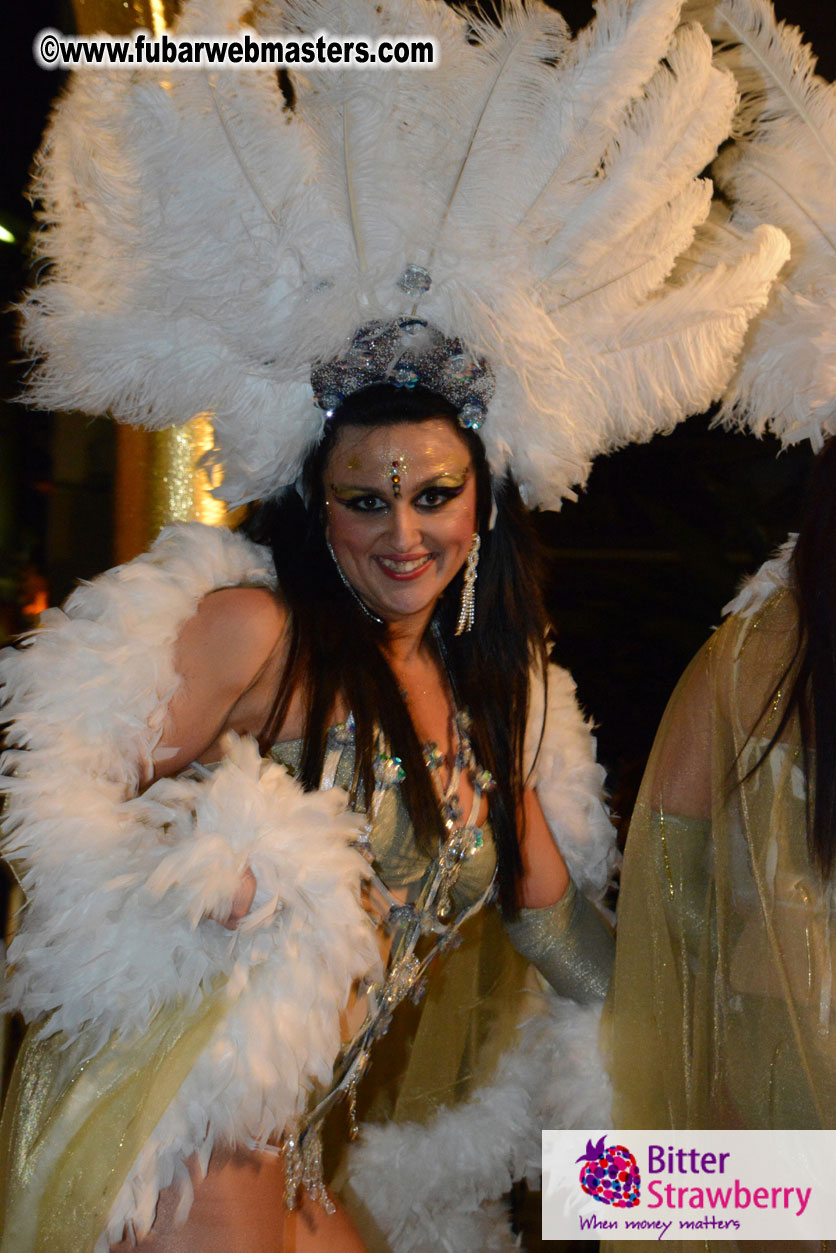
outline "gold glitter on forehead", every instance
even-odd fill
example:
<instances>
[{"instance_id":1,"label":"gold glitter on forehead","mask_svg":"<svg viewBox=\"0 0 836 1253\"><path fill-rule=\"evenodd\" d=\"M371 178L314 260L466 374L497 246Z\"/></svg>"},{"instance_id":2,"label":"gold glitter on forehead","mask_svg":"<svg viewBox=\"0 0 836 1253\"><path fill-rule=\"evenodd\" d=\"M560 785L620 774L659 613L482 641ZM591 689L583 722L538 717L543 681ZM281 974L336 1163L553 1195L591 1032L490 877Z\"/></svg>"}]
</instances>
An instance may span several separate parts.
<instances>
[{"instance_id":1,"label":"gold glitter on forehead","mask_svg":"<svg viewBox=\"0 0 836 1253\"><path fill-rule=\"evenodd\" d=\"M402 455L386 462L386 476L392 481L393 494L395 498L401 497L401 485L403 476L408 472L408 467L405 459Z\"/></svg>"}]
</instances>

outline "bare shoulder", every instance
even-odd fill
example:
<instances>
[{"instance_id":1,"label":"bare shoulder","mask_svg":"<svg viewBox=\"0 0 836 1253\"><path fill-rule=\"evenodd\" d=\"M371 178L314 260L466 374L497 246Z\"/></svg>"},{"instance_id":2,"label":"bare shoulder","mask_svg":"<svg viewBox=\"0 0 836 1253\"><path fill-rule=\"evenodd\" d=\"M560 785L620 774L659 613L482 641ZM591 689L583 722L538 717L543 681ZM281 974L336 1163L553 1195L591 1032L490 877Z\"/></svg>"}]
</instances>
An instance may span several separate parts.
<instances>
[{"instance_id":1,"label":"bare shoulder","mask_svg":"<svg viewBox=\"0 0 836 1253\"><path fill-rule=\"evenodd\" d=\"M282 636L287 620L287 611L276 595L267 588L249 587L232 587L214 591L203 598L194 614L182 627L176 644L176 664L178 672L185 678L189 672L202 669L216 661L223 663L224 674L219 680L243 690L253 679Z\"/></svg>"},{"instance_id":2,"label":"bare shoulder","mask_svg":"<svg viewBox=\"0 0 836 1253\"><path fill-rule=\"evenodd\" d=\"M288 616L285 606L269 588L237 587L216 590L203 598L193 616L185 622L176 640L174 662L180 683L168 709L163 735L155 754L156 775L173 774L192 761L211 756L243 697L256 685L263 674L281 662Z\"/></svg>"}]
</instances>

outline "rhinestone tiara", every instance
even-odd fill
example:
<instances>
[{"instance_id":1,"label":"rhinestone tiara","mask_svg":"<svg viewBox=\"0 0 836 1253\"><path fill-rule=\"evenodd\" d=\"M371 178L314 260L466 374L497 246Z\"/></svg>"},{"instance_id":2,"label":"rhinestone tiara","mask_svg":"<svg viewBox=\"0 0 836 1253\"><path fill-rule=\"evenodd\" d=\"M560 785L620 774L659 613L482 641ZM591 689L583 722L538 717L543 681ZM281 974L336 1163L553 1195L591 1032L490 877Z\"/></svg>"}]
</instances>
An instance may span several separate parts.
<instances>
[{"instance_id":1,"label":"rhinestone tiara","mask_svg":"<svg viewBox=\"0 0 836 1253\"><path fill-rule=\"evenodd\" d=\"M420 385L440 395L457 409L459 425L466 429L480 430L495 388L495 378L488 363L471 353L458 338L449 338L424 320L407 315L386 321L378 320L367 322L353 334L344 353L326 362L316 364L310 372L315 401L329 419L335 414L346 397L373 384L385 382L409 389Z\"/></svg>"}]
</instances>

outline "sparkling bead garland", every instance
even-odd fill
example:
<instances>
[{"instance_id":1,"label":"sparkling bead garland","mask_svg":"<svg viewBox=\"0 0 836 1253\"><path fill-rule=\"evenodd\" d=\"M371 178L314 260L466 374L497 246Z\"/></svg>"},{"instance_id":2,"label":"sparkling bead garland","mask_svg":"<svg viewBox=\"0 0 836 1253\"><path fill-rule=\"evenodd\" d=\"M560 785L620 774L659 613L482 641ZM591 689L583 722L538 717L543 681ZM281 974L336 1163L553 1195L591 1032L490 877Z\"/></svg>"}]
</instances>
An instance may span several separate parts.
<instances>
[{"instance_id":1,"label":"sparkling bead garland","mask_svg":"<svg viewBox=\"0 0 836 1253\"><path fill-rule=\"evenodd\" d=\"M296 1209L300 1188L312 1199L320 1204L329 1215L336 1213L336 1207L328 1195L323 1175L321 1132L318 1126L310 1126L298 1135L285 1136L284 1143L285 1185L285 1203L288 1210Z\"/></svg>"},{"instance_id":2,"label":"sparkling bead garland","mask_svg":"<svg viewBox=\"0 0 836 1253\"><path fill-rule=\"evenodd\" d=\"M372 871L372 878L390 903L385 925L397 933L385 978L368 988L369 1010L358 1032L342 1052L335 1071L335 1086L303 1120L303 1125L284 1137L286 1205L293 1209L301 1188L330 1213L334 1211L324 1183L322 1168L321 1127L326 1114L341 1097L346 1099L350 1139L359 1133L356 1110L358 1088L370 1061L372 1045L388 1031L396 1007L408 997L417 1003L424 992L428 967L436 954L448 951L462 941L457 929L495 893L494 879L479 899L456 917L452 894L464 862L484 845L483 831L475 822L484 792L494 785L490 772L476 767L468 733L473 721L465 711L456 711L451 721L453 736L453 763L447 787L441 786L440 773L447 759L435 742L422 745L423 757L433 781L447 833L424 879L424 887L416 903L399 903ZM365 832L354 842L372 864L370 836L384 794L405 779L402 760L389 752L380 735L373 767L375 786L368 812ZM458 791L463 770L470 773L474 794L471 812L465 824ZM352 717L335 727L335 741L344 747L354 740L354 725ZM435 934L435 941L421 959L414 948L422 935Z\"/></svg>"}]
</instances>

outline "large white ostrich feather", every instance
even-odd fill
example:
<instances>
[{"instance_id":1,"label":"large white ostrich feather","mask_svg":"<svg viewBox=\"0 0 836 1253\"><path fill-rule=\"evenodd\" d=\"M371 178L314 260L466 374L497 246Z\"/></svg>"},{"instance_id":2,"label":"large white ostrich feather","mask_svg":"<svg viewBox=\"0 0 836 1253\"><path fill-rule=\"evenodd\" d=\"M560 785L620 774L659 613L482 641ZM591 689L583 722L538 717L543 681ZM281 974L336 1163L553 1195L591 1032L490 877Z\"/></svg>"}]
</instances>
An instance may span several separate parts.
<instances>
[{"instance_id":1,"label":"large white ostrich feather","mask_svg":"<svg viewBox=\"0 0 836 1253\"><path fill-rule=\"evenodd\" d=\"M708 277L672 275L676 260L708 213L710 189L699 174L728 134L735 93L730 77L712 67L709 41L696 29L677 30L678 0L601 0L594 23L573 40L561 16L538 1L507 0L499 27L428 0L268 0L253 19L264 36L327 31L366 38L433 37L441 59L429 69L332 68L293 75L295 103L287 107L273 70L255 68L78 73L55 111L40 158L35 187L43 223L36 247L49 266L22 304L24 344L36 361L30 393L39 404L104 413L155 429L212 411L228 500L251 499L292 482L324 419L311 400L310 365L339 353L364 321L416 313L488 358L498 383L483 434L493 470L512 467L530 503L554 506L584 480L595 455L670 427L723 391L750 317L761 308L784 255L781 237L767 231L731 243ZM190 0L176 28L182 33L231 33L246 19L244 0ZM410 262L429 269L433 286L418 298L397 285Z\"/></svg>"},{"instance_id":2,"label":"large white ostrich feather","mask_svg":"<svg viewBox=\"0 0 836 1253\"><path fill-rule=\"evenodd\" d=\"M741 361L728 389L721 416L728 423L747 426L759 435L769 429L788 445L807 438L817 450L826 436L836 432L836 86L817 75L815 57L798 29L777 20L769 0L691 0L685 10L704 23L717 45L716 62L734 71L742 97L734 125L735 139L714 165L714 175L733 206L731 219L722 232L747 232L760 221L780 226L791 240L791 256L764 312L750 330Z\"/></svg>"}]
</instances>

